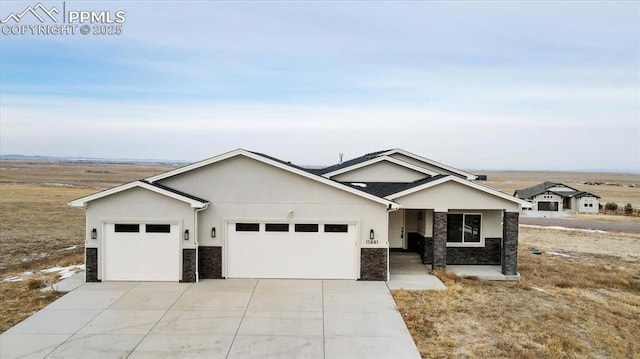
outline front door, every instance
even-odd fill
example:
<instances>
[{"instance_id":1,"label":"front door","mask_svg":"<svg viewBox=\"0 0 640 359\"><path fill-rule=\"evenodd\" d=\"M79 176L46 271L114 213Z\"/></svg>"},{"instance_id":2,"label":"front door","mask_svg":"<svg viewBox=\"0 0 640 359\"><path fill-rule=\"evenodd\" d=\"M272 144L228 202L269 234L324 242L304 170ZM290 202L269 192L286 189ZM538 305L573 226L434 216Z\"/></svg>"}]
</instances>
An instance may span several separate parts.
<instances>
[{"instance_id":1,"label":"front door","mask_svg":"<svg viewBox=\"0 0 640 359\"><path fill-rule=\"evenodd\" d=\"M404 225L405 211L402 209L396 210L398 211L389 212L389 232L388 236L389 240L389 248L395 248L406 249L406 244L404 230Z\"/></svg>"}]
</instances>

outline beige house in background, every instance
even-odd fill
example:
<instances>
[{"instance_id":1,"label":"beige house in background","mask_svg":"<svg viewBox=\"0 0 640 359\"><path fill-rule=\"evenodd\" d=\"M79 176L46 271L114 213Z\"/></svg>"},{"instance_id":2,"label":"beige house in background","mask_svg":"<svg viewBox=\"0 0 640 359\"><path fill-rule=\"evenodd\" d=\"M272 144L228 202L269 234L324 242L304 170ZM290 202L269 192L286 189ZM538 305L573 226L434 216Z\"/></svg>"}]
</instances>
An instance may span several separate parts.
<instances>
[{"instance_id":1,"label":"beige house in background","mask_svg":"<svg viewBox=\"0 0 640 359\"><path fill-rule=\"evenodd\" d=\"M514 191L514 196L532 203L531 211L535 216L535 212L546 213L562 212L573 213L598 213L599 209L599 196L588 192L578 190L560 183L552 182L545 182L535 186Z\"/></svg>"},{"instance_id":2,"label":"beige house in background","mask_svg":"<svg viewBox=\"0 0 640 359\"><path fill-rule=\"evenodd\" d=\"M129 183L72 201L69 205L86 209L86 281L173 281L194 282L201 278L278 278L387 280L389 276L389 251L410 251L419 253L424 263L443 270L449 264L498 265L506 276L517 276L518 212L527 202L475 182L475 175L400 149L375 152L321 169L304 168L260 153L240 149L154 176Z\"/></svg>"}]
</instances>

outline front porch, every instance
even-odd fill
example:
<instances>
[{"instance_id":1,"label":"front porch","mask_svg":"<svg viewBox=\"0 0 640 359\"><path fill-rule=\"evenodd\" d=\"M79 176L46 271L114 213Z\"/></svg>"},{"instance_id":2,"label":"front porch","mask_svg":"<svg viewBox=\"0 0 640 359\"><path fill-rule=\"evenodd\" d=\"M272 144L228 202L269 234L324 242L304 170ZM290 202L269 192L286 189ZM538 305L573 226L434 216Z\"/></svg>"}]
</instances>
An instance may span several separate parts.
<instances>
[{"instance_id":1,"label":"front porch","mask_svg":"<svg viewBox=\"0 0 640 359\"><path fill-rule=\"evenodd\" d=\"M460 210L402 209L389 215L389 238L390 250L417 253L425 268L453 272L461 276L471 276L489 280L519 280L519 275L517 271L518 213L501 210ZM403 273L403 266L390 265L391 276Z\"/></svg>"}]
</instances>

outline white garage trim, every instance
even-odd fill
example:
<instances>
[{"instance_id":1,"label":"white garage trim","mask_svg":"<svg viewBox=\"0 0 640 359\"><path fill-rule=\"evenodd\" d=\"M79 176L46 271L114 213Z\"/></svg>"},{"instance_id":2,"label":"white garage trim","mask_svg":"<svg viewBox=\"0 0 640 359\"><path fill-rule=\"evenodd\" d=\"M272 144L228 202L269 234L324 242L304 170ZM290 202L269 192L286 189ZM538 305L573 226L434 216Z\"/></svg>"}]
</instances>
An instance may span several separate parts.
<instances>
[{"instance_id":1,"label":"white garage trim","mask_svg":"<svg viewBox=\"0 0 640 359\"><path fill-rule=\"evenodd\" d=\"M297 219L293 221L288 221L281 218L276 219L254 218L227 218L222 220L223 238L222 243L223 269L223 276L227 278L245 278L249 277L272 278L330 279L359 279L361 225L360 220L328 219ZM267 256L271 252L272 257L261 258L259 254L252 259L243 256L252 256L252 252L231 242L241 237L249 244L256 245L259 252L265 251ZM259 223L259 232L235 232L235 223ZM316 261L307 255L314 253L324 258L328 255L337 255L339 264L331 260L331 266L323 267L323 262L320 258ZM324 224L340 224L348 226L348 232L333 233L324 231ZM265 232L266 224L289 224L289 232ZM319 224L318 232L295 232L295 224ZM269 270L251 268L252 265L257 266L262 265L269 266ZM296 259L306 255L308 260L300 262ZM278 251L269 251L272 246L280 246ZM269 261L278 254L279 261ZM306 243L297 242L306 239L310 241ZM301 263L309 264L313 267L306 267ZM268 247L258 247L263 244ZM248 264L245 260L252 260Z\"/></svg>"},{"instance_id":2,"label":"white garage trim","mask_svg":"<svg viewBox=\"0 0 640 359\"><path fill-rule=\"evenodd\" d=\"M136 220L109 220L101 221L100 263L99 267L102 281L177 281L181 280L182 256L182 236L183 226L181 221L173 219L169 220L148 219ZM115 224L134 225L139 225L139 232L131 233L119 233L115 235ZM166 224L170 226L170 233L146 233L146 225L153 225ZM113 242L128 237L131 241L131 247L123 248Z\"/></svg>"}]
</instances>

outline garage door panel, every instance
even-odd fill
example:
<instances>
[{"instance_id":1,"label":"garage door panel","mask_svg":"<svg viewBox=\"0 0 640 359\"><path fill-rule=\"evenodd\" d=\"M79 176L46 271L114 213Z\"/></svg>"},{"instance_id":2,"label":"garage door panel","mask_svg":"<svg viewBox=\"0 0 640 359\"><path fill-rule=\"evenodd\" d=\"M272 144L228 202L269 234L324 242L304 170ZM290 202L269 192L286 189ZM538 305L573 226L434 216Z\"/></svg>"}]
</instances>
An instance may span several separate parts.
<instances>
[{"instance_id":1,"label":"garage door panel","mask_svg":"<svg viewBox=\"0 0 640 359\"><path fill-rule=\"evenodd\" d=\"M180 242L178 225L171 225L170 233L146 233L144 224L140 224L140 232L127 233L115 232L115 224L107 224L103 246L104 250L104 273L103 280L140 281L179 281Z\"/></svg>"},{"instance_id":2,"label":"garage door panel","mask_svg":"<svg viewBox=\"0 0 640 359\"><path fill-rule=\"evenodd\" d=\"M263 223L259 232L237 232L234 224L229 224L228 229L227 252L227 277L234 278L296 278L319 279L355 279L356 238L355 225L351 225L349 233L335 233L315 232L265 232Z\"/></svg>"}]
</instances>

